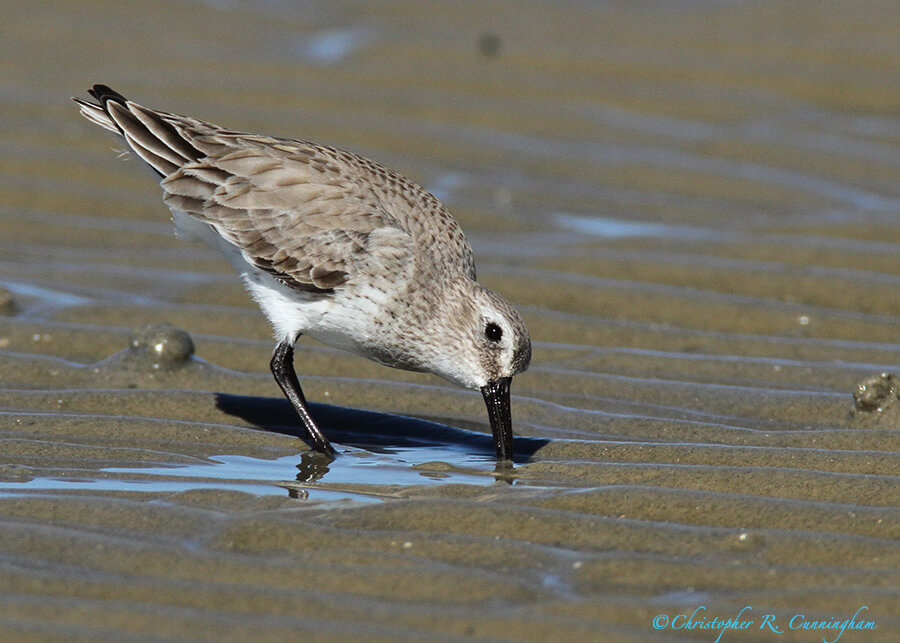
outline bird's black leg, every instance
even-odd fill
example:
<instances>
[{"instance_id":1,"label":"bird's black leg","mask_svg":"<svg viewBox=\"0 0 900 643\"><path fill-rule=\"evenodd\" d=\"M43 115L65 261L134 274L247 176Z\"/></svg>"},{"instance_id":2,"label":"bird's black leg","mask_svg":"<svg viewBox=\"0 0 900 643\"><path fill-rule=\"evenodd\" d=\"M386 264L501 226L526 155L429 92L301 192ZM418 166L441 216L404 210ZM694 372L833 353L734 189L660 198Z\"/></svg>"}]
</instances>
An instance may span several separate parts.
<instances>
[{"instance_id":1,"label":"bird's black leg","mask_svg":"<svg viewBox=\"0 0 900 643\"><path fill-rule=\"evenodd\" d=\"M315 423L311 416L294 369L293 360L295 338L293 342L289 339L285 339L276 346L270 365L271 370L276 381L296 411L308 432L314 449L332 458L336 455L332 446Z\"/></svg>"}]
</instances>

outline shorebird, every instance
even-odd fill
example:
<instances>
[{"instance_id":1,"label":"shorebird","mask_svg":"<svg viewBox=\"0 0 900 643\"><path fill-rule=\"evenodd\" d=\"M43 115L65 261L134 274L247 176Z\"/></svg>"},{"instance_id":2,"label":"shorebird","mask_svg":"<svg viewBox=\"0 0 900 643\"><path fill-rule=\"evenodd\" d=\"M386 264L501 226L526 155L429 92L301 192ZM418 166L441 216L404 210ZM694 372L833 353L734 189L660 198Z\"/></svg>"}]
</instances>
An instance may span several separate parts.
<instances>
[{"instance_id":1,"label":"shorebird","mask_svg":"<svg viewBox=\"0 0 900 643\"><path fill-rule=\"evenodd\" d=\"M473 252L456 220L435 197L410 180L364 157L325 145L233 131L199 120L141 106L102 84L87 90L97 103L73 97L86 119L125 139L130 148L160 176L164 202L172 212L177 235L184 240L204 241L224 253L273 327L277 343L269 368L306 429L313 448L333 458L336 453L311 416L294 368L294 347L301 334L395 368L432 373L458 385L482 391L499 461L513 459L510 389L512 377L528 368L531 356L530 336L520 315L505 298L477 283Z\"/></svg>"}]
</instances>

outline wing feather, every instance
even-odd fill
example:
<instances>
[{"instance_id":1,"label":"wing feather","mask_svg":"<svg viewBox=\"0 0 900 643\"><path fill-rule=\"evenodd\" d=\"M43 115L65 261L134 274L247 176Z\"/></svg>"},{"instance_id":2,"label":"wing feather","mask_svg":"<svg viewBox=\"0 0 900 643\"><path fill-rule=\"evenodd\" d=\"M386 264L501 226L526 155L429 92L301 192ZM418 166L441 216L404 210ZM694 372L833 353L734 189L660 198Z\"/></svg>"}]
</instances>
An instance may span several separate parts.
<instances>
[{"instance_id":1,"label":"wing feather","mask_svg":"<svg viewBox=\"0 0 900 643\"><path fill-rule=\"evenodd\" d=\"M94 123L122 135L137 154L161 175L165 202L175 211L183 212L213 227L225 240L242 250L244 258L289 286L303 291L330 292L363 275L384 274L408 269L413 262L430 264L426 269L435 273L454 268L474 278L473 254L457 223L437 200L414 183L366 159L337 149L305 142L252 135L228 130L199 120L142 107L101 84L90 90L99 105L76 99L83 115ZM426 250L413 253L416 239ZM439 240L442 254L430 252Z\"/></svg>"},{"instance_id":2,"label":"wing feather","mask_svg":"<svg viewBox=\"0 0 900 643\"><path fill-rule=\"evenodd\" d=\"M305 291L330 291L343 285L359 273L363 265L379 259L384 243L372 244L371 232L381 228L394 226L398 233L393 240L397 247L387 254L392 264L411 247L411 240L390 216L364 207L342 188L314 183L317 173L311 173L305 164L269 154L263 149L228 152L223 159L210 155L181 168L162 181L165 202L171 207L185 212L213 226L222 237L243 250L246 258L259 268L271 273L290 286Z\"/></svg>"}]
</instances>

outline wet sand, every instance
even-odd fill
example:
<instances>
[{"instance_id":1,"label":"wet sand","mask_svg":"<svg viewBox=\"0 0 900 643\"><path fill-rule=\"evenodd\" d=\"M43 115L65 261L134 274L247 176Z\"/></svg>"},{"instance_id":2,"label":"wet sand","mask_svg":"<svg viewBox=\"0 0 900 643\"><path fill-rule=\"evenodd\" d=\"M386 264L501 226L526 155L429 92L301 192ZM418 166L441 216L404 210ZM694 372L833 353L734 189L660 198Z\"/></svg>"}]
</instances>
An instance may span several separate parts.
<instances>
[{"instance_id":1,"label":"wet sand","mask_svg":"<svg viewBox=\"0 0 900 643\"><path fill-rule=\"evenodd\" d=\"M844 632L841 641L894 641L900 632L900 398L885 372L900 375L900 203L896 12L889 2L887 2L305 3L303 12L274 3L31 3L12 10L0 47L0 454L0 632L14 641L179 640L715 640L719 631L654 628L654 616L703 613L727 620L749 605L756 625L721 640L823 640L823 630L786 630L791 616L843 621L863 606L878 629ZM410 176L448 203L476 250L480 279L520 305L535 341L533 367L513 384L516 469L496 469L481 397L428 376L395 371L304 340L295 359L314 412L343 455L331 464L310 453L267 368L273 346L269 328L224 261L208 248L175 240L152 176L133 160L117 160L114 140L81 119L68 98L101 81L144 103L241 129L326 142L370 156ZM758 629L765 614L775 615L785 634ZM162 360L151 350L161 336L171 343Z\"/></svg>"}]
</instances>

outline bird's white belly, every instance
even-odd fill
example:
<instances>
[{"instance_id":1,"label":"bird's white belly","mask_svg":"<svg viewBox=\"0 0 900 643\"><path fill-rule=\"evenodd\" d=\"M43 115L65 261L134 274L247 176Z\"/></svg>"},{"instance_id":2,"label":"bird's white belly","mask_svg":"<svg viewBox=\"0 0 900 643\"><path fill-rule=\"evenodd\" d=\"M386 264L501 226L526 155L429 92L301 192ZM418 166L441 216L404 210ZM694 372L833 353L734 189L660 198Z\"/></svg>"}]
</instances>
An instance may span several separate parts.
<instances>
[{"instance_id":1,"label":"bird's white belly","mask_svg":"<svg viewBox=\"0 0 900 643\"><path fill-rule=\"evenodd\" d=\"M309 294L294 290L282 284L266 273L253 269L242 272L242 277L249 292L262 309L272 325L278 340L295 337L300 333L308 335L328 345L360 354L357 338L365 338L370 317L356 307L345 305L332 294L321 295Z\"/></svg>"},{"instance_id":2,"label":"bird's white belly","mask_svg":"<svg viewBox=\"0 0 900 643\"><path fill-rule=\"evenodd\" d=\"M173 210L173 218L179 238L191 241L202 241L220 251L240 275L247 289L271 323L277 340L294 339L300 334L305 334L327 345L371 358L371 354L361 347L372 334L372 321L377 315L385 297L383 290L364 286L356 289L353 294L341 293L318 294L299 291L282 284L271 275L253 265L239 248L224 240L213 227L185 213Z\"/></svg>"}]
</instances>

